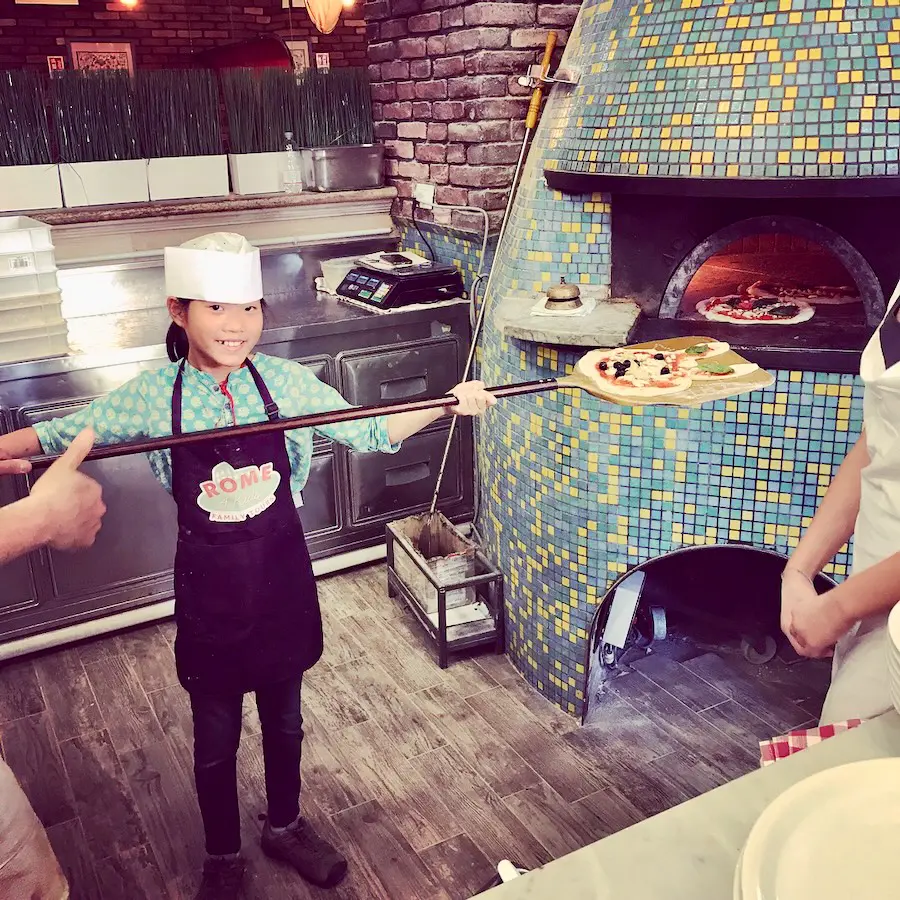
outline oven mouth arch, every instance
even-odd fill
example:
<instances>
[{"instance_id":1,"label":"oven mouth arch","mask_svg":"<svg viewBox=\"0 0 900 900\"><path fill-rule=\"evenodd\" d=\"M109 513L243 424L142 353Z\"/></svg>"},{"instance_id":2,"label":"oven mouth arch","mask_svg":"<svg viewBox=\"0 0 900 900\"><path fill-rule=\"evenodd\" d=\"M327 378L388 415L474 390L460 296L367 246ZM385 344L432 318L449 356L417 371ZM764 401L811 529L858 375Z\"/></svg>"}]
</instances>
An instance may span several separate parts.
<instances>
[{"instance_id":1,"label":"oven mouth arch","mask_svg":"<svg viewBox=\"0 0 900 900\"><path fill-rule=\"evenodd\" d=\"M851 276L861 293L867 325L873 329L881 323L886 311L886 301L876 274L869 263L856 247L835 231L815 221L797 216L781 215L765 215L740 220L711 233L691 250L678 266L667 283L659 308L659 318L677 319L685 291L700 268L711 258L739 239L759 234L789 234L806 239L828 251L840 262Z\"/></svg>"}]
</instances>

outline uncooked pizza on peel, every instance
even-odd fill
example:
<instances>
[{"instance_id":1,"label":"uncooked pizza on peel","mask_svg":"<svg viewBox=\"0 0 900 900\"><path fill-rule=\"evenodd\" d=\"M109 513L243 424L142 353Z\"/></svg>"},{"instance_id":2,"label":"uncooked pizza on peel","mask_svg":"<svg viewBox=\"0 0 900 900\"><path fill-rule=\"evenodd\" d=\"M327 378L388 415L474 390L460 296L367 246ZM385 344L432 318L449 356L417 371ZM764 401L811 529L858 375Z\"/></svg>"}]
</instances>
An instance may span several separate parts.
<instances>
[{"instance_id":1,"label":"uncooked pizza on peel","mask_svg":"<svg viewBox=\"0 0 900 900\"><path fill-rule=\"evenodd\" d=\"M626 398L648 397L687 391L696 381L711 381L738 378L751 373L759 367L754 363L728 364L715 359L731 350L727 342L711 341L693 345L684 350L648 349L631 349L597 350L587 354L579 363L580 371L592 379L605 393Z\"/></svg>"}]
</instances>

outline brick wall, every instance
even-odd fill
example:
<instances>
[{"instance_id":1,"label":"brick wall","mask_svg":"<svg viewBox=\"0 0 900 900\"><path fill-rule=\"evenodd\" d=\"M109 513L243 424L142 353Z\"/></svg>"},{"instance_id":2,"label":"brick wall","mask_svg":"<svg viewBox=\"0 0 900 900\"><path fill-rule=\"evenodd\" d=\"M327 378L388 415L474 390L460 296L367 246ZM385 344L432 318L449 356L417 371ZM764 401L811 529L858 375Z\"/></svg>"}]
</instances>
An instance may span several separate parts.
<instances>
[{"instance_id":1,"label":"brick wall","mask_svg":"<svg viewBox=\"0 0 900 900\"><path fill-rule=\"evenodd\" d=\"M357 0L357 9L347 10L333 34L323 35L317 31L303 8L284 10L280 0L245 0L241 2L218 2L214 0L140 0L136 9L129 9L114 0L81 0L78 6L15 6L11 0L3 0L0 13L0 68L39 68L46 71L46 56L66 54L65 49L70 41L131 41L136 68L161 68L183 65L194 51L266 35L279 35L284 38L310 41L310 54L329 52L334 65L366 65L366 33L361 0Z\"/></svg>"},{"instance_id":2,"label":"brick wall","mask_svg":"<svg viewBox=\"0 0 900 900\"><path fill-rule=\"evenodd\" d=\"M562 46L580 8L580 0L560 0L554 3L493 0L368 0L365 5L377 137L387 145L388 175L400 194L398 213L401 218L411 217L414 183L434 183L438 203L475 206L490 211L493 228L499 225L520 148L530 92L516 82L531 64L540 61L549 30L557 30ZM435 210L433 215L422 210L421 218L476 231L484 226L476 214Z\"/></svg>"}]
</instances>

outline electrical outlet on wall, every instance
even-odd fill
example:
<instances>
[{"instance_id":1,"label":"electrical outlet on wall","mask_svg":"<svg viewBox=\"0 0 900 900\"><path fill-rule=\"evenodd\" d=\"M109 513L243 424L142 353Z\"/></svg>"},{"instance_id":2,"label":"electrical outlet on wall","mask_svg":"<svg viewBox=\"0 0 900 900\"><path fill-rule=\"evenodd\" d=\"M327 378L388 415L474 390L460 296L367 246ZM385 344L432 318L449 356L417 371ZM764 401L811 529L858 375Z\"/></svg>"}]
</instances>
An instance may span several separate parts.
<instances>
[{"instance_id":1,"label":"electrical outlet on wall","mask_svg":"<svg viewBox=\"0 0 900 900\"><path fill-rule=\"evenodd\" d=\"M414 197L417 203L424 209L432 209L435 203L435 194L436 190L434 185L426 183L416 183L414 191Z\"/></svg>"}]
</instances>

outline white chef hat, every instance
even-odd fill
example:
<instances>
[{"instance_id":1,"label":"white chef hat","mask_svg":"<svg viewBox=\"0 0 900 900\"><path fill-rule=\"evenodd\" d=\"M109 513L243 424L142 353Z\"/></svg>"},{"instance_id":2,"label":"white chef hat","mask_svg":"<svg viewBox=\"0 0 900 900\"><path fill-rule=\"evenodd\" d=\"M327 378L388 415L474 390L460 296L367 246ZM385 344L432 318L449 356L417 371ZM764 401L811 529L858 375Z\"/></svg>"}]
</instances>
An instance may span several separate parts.
<instances>
[{"instance_id":1,"label":"white chef hat","mask_svg":"<svg viewBox=\"0 0 900 900\"><path fill-rule=\"evenodd\" d=\"M215 232L193 239L177 247L166 247L164 253L165 277L167 296L225 304L243 304L259 302L263 295L260 253L242 235L225 232Z\"/></svg>"}]
</instances>

